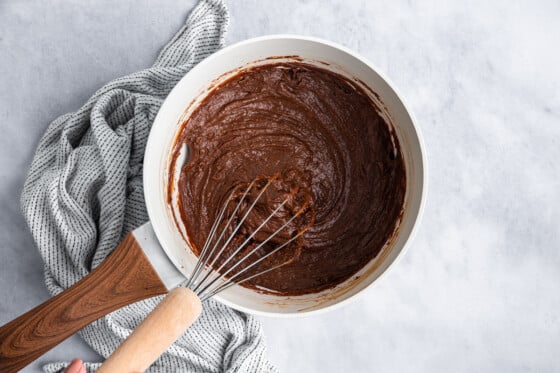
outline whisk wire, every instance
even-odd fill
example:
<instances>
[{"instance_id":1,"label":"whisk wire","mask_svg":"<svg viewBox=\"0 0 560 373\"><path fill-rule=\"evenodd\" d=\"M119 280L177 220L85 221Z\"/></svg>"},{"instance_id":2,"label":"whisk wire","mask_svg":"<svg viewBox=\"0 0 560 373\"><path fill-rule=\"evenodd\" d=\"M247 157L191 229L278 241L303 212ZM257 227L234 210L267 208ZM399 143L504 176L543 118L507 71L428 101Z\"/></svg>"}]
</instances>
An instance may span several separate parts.
<instances>
[{"instance_id":1,"label":"whisk wire","mask_svg":"<svg viewBox=\"0 0 560 373\"><path fill-rule=\"evenodd\" d=\"M223 278L237 267L253 254L255 253L269 241L277 235L293 221L299 214L299 213L291 218L279 228L260 243L248 253L240 259L226 271L206 285L200 292L202 294L217 281ZM237 253L243 249L251 240L282 207L288 202L289 198L286 198L253 232L237 249L234 253L229 256L226 260L216 271L219 273L225 265L237 255ZM241 273L243 273L274 253L278 251L294 240L294 238L292 238L278 248L267 254L243 269L227 280L231 281Z\"/></svg>"},{"instance_id":2,"label":"whisk wire","mask_svg":"<svg viewBox=\"0 0 560 373\"><path fill-rule=\"evenodd\" d=\"M243 201L257 180L255 178L248 186L236 207L229 217L227 223L210 251L203 249L191 278L192 286L197 285L196 281L202 269L205 265L207 260L211 257L212 253L216 248L222 239L228 227L232 221ZM237 190L233 189L223 206L219 216L214 222L211 231L208 236L205 243L204 248L208 249L221 222L229 204Z\"/></svg>"},{"instance_id":3,"label":"whisk wire","mask_svg":"<svg viewBox=\"0 0 560 373\"><path fill-rule=\"evenodd\" d=\"M262 271L252 275L239 281L229 281L222 286L221 286L217 289L207 294L202 294L201 297L201 301L204 301L225 290L235 285L237 285L254 278L266 273L277 269L287 264L288 263L282 263L280 264Z\"/></svg>"},{"instance_id":4,"label":"whisk wire","mask_svg":"<svg viewBox=\"0 0 560 373\"><path fill-rule=\"evenodd\" d=\"M269 241L275 237L295 219L301 213L298 213L290 218L290 219L279 228L271 234L248 253L240 259L232 266L218 277L213 280L200 291L200 294L202 294L215 283L225 277L248 258L255 253ZM290 244L302 234L298 234L267 254L261 257L229 278L228 278L226 282L234 282L236 278L247 271ZM244 245L248 243L251 237L255 235L274 215L288 200L287 199L263 222L243 244ZM239 250L239 248L235 253L228 257L228 261L232 259L236 255ZM223 265L217 271L218 273L222 269ZM217 286L212 291L216 290L221 284Z\"/></svg>"},{"instance_id":5,"label":"whisk wire","mask_svg":"<svg viewBox=\"0 0 560 373\"><path fill-rule=\"evenodd\" d=\"M202 261L205 257L211 242L211 240L207 239L204 245L199 258L191 275L187 282L186 287L190 287L198 275L199 270L201 266ZM225 203L222 208L217 218L214 222L209 233L208 237L213 237L219 225L219 222L222 221L224 214L227 209L228 203ZM226 201L229 201L233 196L235 192L235 188L228 197ZM255 182L253 181L250 186Z\"/></svg>"},{"instance_id":6,"label":"whisk wire","mask_svg":"<svg viewBox=\"0 0 560 373\"><path fill-rule=\"evenodd\" d=\"M207 299L228 288L234 285L239 284L266 273L281 267L284 265L288 264L288 262L284 262L279 265L267 269L247 277L240 280L235 280L238 276L246 272L251 268L277 252L292 242L296 239L299 238L300 234L298 234L275 249L269 253L259 259L247 267L237 273L233 276L217 286L213 289L204 294L204 292L201 292L202 300Z\"/></svg>"},{"instance_id":7,"label":"whisk wire","mask_svg":"<svg viewBox=\"0 0 560 373\"><path fill-rule=\"evenodd\" d=\"M212 268L215 263L220 256L223 251L231 242L249 215L256 204L262 196L271 183L273 179L270 179L267 183L262 189L257 196L230 235L223 246L221 248L218 253L214 254L211 263L207 265ZM244 194L242 198L231 215L221 234L213 248L212 252L214 251L223 237L231 221L242 204L243 200L247 195L250 189L250 186ZM196 293L203 282L209 277L211 271L208 271L203 277L201 281L192 290ZM207 263L203 263L205 267ZM254 180L251 184L252 184L256 181ZM211 255L207 258L210 259ZM212 239L210 236L208 239Z\"/></svg>"},{"instance_id":8,"label":"whisk wire","mask_svg":"<svg viewBox=\"0 0 560 373\"><path fill-rule=\"evenodd\" d=\"M294 196L298 189L291 190L290 195L274 208L272 212L258 225L242 243L228 253L226 258L222 258L222 255L230 245L240 229L267 189L278 176L276 175L268 179L263 187L257 186L258 194L234 226L229 236L225 239L226 234L259 178L254 179L243 192L231 214L226 214L231 202L238 198L234 196L240 191L238 187L232 190L212 225L197 262L190 277L181 285L189 288L197 294L204 301L236 284L240 284L279 268L291 262L290 259L253 274L249 271L256 266L278 252L303 235L310 225L299 231L292 237L264 255L234 273L232 272L250 258L287 227L308 208L309 198L304 202L293 216L262 241L257 243L248 253L244 253L241 259L235 261L235 257L245 249L263 229ZM220 224L227 220L217 239L215 237L220 229ZM224 260L215 270L214 266L220 257ZM224 272L220 273L224 268L228 268ZM231 267L225 267L231 263ZM233 273L231 277L226 277Z\"/></svg>"}]
</instances>

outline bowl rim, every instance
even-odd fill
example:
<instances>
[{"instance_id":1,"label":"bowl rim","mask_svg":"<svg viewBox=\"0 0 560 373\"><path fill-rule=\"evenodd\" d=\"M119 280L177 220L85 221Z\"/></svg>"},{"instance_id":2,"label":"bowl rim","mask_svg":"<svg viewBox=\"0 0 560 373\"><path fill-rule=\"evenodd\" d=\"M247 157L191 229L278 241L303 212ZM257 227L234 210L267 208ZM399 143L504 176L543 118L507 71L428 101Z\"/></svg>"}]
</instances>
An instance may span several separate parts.
<instances>
[{"instance_id":1,"label":"bowl rim","mask_svg":"<svg viewBox=\"0 0 560 373\"><path fill-rule=\"evenodd\" d=\"M428 167L424 139L416 118L400 92L386 74L370 61L358 53L342 45L332 41L316 37L291 34L270 34L240 41L223 48L210 55L201 61L187 73L195 72L206 60L220 58L220 56L228 53L232 50L251 43L273 40L299 40L317 43L342 51L366 65L378 75L396 95L409 117L417 138L421 156L422 174L420 199L417 213L410 231L403 246L389 265L369 284L359 291L333 304L326 305L319 308L301 312L282 313L278 312L257 310L240 305L223 298L219 295L214 296L213 299L236 310L250 314L267 317L283 318L304 317L319 314L337 309L357 300L389 273L398 263L402 258L415 238L423 216L426 202L428 183ZM155 203L151 203L149 188L144 187L144 193L148 215L151 221L154 215ZM143 181L144 186L151 184L147 180L149 172L144 172ZM162 232L158 232L157 224L152 224L157 237L161 236ZM179 82L171 91L162 104L160 110L176 88ZM146 150L150 149L150 138L154 142L151 132L146 145ZM169 258L170 256L162 245L162 249ZM147 150L144 157L144 164L148 155ZM154 123L158 120L156 115ZM176 265L175 260L170 260Z\"/></svg>"}]
</instances>

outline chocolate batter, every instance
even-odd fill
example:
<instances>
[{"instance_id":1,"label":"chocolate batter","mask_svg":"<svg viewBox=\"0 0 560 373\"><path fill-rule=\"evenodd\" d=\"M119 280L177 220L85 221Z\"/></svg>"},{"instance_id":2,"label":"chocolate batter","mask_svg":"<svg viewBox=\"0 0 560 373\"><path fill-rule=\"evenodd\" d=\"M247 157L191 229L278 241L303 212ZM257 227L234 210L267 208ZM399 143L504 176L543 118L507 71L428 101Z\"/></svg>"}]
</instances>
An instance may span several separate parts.
<instances>
[{"instance_id":1,"label":"chocolate batter","mask_svg":"<svg viewBox=\"0 0 560 373\"><path fill-rule=\"evenodd\" d=\"M254 257L259 257L290 237L298 237L280 254L262 265L270 266L280 263L282 267L245 282L244 286L286 295L313 293L339 284L357 272L376 256L391 237L402 214L405 191L405 167L397 138L393 136L390 126L380 117L375 106L363 90L344 77L320 68L298 62L270 64L241 71L218 86L206 97L183 124L175 149L175 158L181 145L186 143L190 150L190 159L182 168L178 186L181 217L188 233L193 251L198 255L217 215L230 194L234 191L232 207L251 181L259 177L248 196L251 202L268 181L272 180L265 197L244 224L230 251L256 227L284 198L290 200L267 229L277 227L295 214L299 214L289 228ZM251 241L252 248L261 241L261 236Z\"/></svg>"}]
</instances>

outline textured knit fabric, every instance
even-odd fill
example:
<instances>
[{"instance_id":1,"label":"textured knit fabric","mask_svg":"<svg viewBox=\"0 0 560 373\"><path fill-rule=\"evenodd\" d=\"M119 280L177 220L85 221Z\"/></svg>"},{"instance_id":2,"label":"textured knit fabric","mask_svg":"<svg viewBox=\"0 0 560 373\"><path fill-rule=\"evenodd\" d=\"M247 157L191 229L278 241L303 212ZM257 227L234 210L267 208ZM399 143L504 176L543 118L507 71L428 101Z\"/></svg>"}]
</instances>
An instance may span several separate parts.
<instances>
[{"instance_id":1,"label":"textured knit fabric","mask_svg":"<svg viewBox=\"0 0 560 373\"><path fill-rule=\"evenodd\" d=\"M22 195L23 211L44 262L45 280L49 292L54 296L74 284L102 262L126 234L148 220L142 188L143 155L151 125L165 97L175 85L193 66L222 46L228 22L227 9L221 0L201 0L189 16L185 25L164 48L152 67L113 81L103 87L77 112L63 115L50 124L37 149ZM199 320L149 368L149 372L267 372L276 370L268 363L261 326L253 317L235 311L213 301L208 301ZM127 306L100 319L82 330L80 335L99 354L106 357L117 347L158 303L162 297L156 297ZM61 371L68 363L53 363L44 367L46 372ZM88 370L93 371L100 364L87 364Z\"/></svg>"}]
</instances>

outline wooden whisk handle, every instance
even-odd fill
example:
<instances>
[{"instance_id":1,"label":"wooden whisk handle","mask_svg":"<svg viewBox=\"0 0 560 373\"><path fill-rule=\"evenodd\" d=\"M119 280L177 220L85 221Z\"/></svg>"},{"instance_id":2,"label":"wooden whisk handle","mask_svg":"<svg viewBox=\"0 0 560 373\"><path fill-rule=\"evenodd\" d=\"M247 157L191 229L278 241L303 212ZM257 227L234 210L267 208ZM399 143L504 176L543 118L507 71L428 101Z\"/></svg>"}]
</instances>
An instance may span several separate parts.
<instances>
[{"instance_id":1,"label":"wooden whisk handle","mask_svg":"<svg viewBox=\"0 0 560 373\"><path fill-rule=\"evenodd\" d=\"M160 303L120 346L112 354L97 371L98 373L143 372L177 339L191 326L201 313L202 307L199 297L189 289L182 287L178 287L170 292Z\"/></svg>"}]
</instances>

